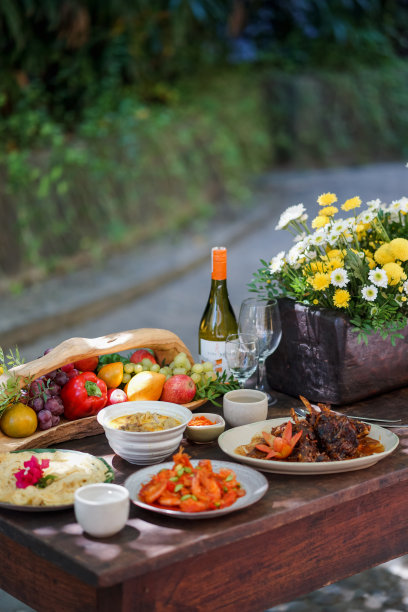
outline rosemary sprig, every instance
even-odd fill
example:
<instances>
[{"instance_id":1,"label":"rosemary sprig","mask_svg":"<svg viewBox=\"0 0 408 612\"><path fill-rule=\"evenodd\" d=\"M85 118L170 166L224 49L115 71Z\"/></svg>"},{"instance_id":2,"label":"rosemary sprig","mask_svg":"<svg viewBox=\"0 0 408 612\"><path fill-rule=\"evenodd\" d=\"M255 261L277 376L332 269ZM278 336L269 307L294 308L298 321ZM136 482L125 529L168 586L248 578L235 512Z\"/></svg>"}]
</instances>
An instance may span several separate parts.
<instances>
[{"instance_id":1,"label":"rosemary sprig","mask_svg":"<svg viewBox=\"0 0 408 612\"><path fill-rule=\"evenodd\" d=\"M29 385L32 381L32 377L24 377L21 383L21 377L10 371L13 368L24 363L24 361L20 355L19 350L16 346L14 352L10 349L6 355L0 346L0 365L3 370L3 374L8 375L7 381L0 384L0 416L9 405L18 402L22 393L22 387Z\"/></svg>"},{"instance_id":2,"label":"rosemary sprig","mask_svg":"<svg viewBox=\"0 0 408 612\"><path fill-rule=\"evenodd\" d=\"M216 406L221 407L221 404L220 404L214 400L229 391L234 390L239 388L239 384L232 375L228 377L225 370L222 374L216 373L216 379L207 381L203 384L198 384L194 400L206 399Z\"/></svg>"}]
</instances>

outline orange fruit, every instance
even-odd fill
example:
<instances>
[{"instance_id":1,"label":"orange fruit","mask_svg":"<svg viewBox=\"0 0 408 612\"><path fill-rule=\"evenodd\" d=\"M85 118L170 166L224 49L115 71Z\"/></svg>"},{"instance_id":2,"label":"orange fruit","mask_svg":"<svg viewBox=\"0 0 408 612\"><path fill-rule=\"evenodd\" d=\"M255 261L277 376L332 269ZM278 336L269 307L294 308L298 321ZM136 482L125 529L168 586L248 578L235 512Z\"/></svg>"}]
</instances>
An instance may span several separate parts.
<instances>
[{"instance_id":1,"label":"orange fruit","mask_svg":"<svg viewBox=\"0 0 408 612\"><path fill-rule=\"evenodd\" d=\"M152 401L159 400L160 398L166 377L164 374L148 371L144 371L133 376L124 389L128 397L129 401L136 401L145 400Z\"/></svg>"},{"instance_id":2,"label":"orange fruit","mask_svg":"<svg viewBox=\"0 0 408 612\"><path fill-rule=\"evenodd\" d=\"M3 414L0 421L0 427L4 434L11 437L16 438L26 437L32 435L36 430L38 422L36 411L22 403L19 402L8 407Z\"/></svg>"},{"instance_id":3,"label":"orange fruit","mask_svg":"<svg viewBox=\"0 0 408 612\"><path fill-rule=\"evenodd\" d=\"M108 388L116 388L122 383L124 370L122 362L115 362L106 364L101 367L97 374L98 378L102 379L106 384Z\"/></svg>"}]
</instances>

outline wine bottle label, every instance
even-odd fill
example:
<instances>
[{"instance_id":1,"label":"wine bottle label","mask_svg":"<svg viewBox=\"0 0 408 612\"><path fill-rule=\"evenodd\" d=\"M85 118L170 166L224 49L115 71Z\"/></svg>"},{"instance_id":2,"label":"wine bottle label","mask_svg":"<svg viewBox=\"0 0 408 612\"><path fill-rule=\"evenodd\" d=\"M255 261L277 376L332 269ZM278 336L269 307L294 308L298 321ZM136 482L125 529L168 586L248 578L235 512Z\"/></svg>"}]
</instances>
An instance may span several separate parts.
<instances>
[{"instance_id":1,"label":"wine bottle label","mask_svg":"<svg viewBox=\"0 0 408 612\"><path fill-rule=\"evenodd\" d=\"M200 342L200 355L202 362L209 361L214 364L214 371L220 373L224 370L227 370L227 365L225 357L225 341L212 341L201 339Z\"/></svg>"}]
</instances>

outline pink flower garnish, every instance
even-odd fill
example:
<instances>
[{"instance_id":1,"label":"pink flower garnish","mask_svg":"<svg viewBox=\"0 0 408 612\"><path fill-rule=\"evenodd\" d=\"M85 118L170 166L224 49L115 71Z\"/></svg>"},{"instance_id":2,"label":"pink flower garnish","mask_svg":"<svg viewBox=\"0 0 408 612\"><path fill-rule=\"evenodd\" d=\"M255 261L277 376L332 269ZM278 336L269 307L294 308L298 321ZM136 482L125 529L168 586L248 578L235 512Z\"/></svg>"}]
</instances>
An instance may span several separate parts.
<instances>
[{"instance_id":1,"label":"pink flower garnish","mask_svg":"<svg viewBox=\"0 0 408 612\"><path fill-rule=\"evenodd\" d=\"M16 488L26 488L31 485L35 486L40 480L43 476L43 470L49 467L50 459L43 459L40 464L37 458L33 455L29 460L24 462L24 468L15 473L14 475L16 479Z\"/></svg>"}]
</instances>

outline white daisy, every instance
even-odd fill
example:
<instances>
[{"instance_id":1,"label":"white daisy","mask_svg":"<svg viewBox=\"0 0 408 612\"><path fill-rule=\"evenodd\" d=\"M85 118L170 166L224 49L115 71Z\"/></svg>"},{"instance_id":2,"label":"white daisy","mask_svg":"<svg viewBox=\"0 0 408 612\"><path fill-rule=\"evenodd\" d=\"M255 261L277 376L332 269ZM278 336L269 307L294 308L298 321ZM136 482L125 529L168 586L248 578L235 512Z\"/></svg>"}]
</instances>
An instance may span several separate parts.
<instances>
[{"instance_id":1,"label":"white daisy","mask_svg":"<svg viewBox=\"0 0 408 612\"><path fill-rule=\"evenodd\" d=\"M330 276L331 284L335 286L336 287L342 288L346 286L349 281L347 271L343 268L336 268L336 269L332 271Z\"/></svg>"},{"instance_id":2,"label":"white daisy","mask_svg":"<svg viewBox=\"0 0 408 612\"><path fill-rule=\"evenodd\" d=\"M375 285L378 287L382 287L383 288L387 287L388 283L388 278L386 272L382 269L378 267L374 268L376 269L370 270L370 271L368 276L370 281Z\"/></svg>"},{"instance_id":3,"label":"white daisy","mask_svg":"<svg viewBox=\"0 0 408 612\"><path fill-rule=\"evenodd\" d=\"M408 280L406 280L403 284L403 288L404 292L408 294Z\"/></svg>"},{"instance_id":4,"label":"white daisy","mask_svg":"<svg viewBox=\"0 0 408 612\"><path fill-rule=\"evenodd\" d=\"M357 218L358 222L361 223L367 224L371 223L376 216L376 210L375 212L372 208L361 213Z\"/></svg>"},{"instance_id":5,"label":"white daisy","mask_svg":"<svg viewBox=\"0 0 408 612\"><path fill-rule=\"evenodd\" d=\"M378 198L376 199L374 199L367 202L367 206L372 210L374 211L378 211L380 208L382 204L380 199Z\"/></svg>"},{"instance_id":6,"label":"white daisy","mask_svg":"<svg viewBox=\"0 0 408 612\"><path fill-rule=\"evenodd\" d=\"M273 274L281 271L284 265L285 261L285 251L280 251L276 256L272 258L269 268L269 269L272 275Z\"/></svg>"},{"instance_id":7,"label":"white daisy","mask_svg":"<svg viewBox=\"0 0 408 612\"><path fill-rule=\"evenodd\" d=\"M306 211L305 206L301 203L287 208L281 215L278 223L274 229L278 230L284 229L293 221L299 220Z\"/></svg>"},{"instance_id":8,"label":"white daisy","mask_svg":"<svg viewBox=\"0 0 408 612\"><path fill-rule=\"evenodd\" d=\"M309 236L309 243L311 246L324 247L328 242L328 232L324 229L326 228L321 228L317 230L314 233Z\"/></svg>"},{"instance_id":9,"label":"white daisy","mask_svg":"<svg viewBox=\"0 0 408 612\"><path fill-rule=\"evenodd\" d=\"M331 232L339 235L344 232L347 228L347 224L345 220L343 219L337 219L332 223L331 228Z\"/></svg>"},{"instance_id":10,"label":"white daisy","mask_svg":"<svg viewBox=\"0 0 408 612\"><path fill-rule=\"evenodd\" d=\"M301 233L303 234L299 234L294 237L294 242L297 243L301 242L302 241L306 238L306 232Z\"/></svg>"},{"instance_id":11,"label":"white daisy","mask_svg":"<svg viewBox=\"0 0 408 612\"><path fill-rule=\"evenodd\" d=\"M364 286L361 290L362 295L365 300L371 302L375 300L377 296L378 292L378 288L373 285L367 285L369 286Z\"/></svg>"},{"instance_id":12,"label":"white daisy","mask_svg":"<svg viewBox=\"0 0 408 612\"><path fill-rule=\"evenodd\" d=\"M299 244L296 244L289 250L287 258L288 263L290 266L294 266L298 261L300 258L304 257L304 253L303 244L301 243L297 243Z\"/></svg>"}]
</instances>

